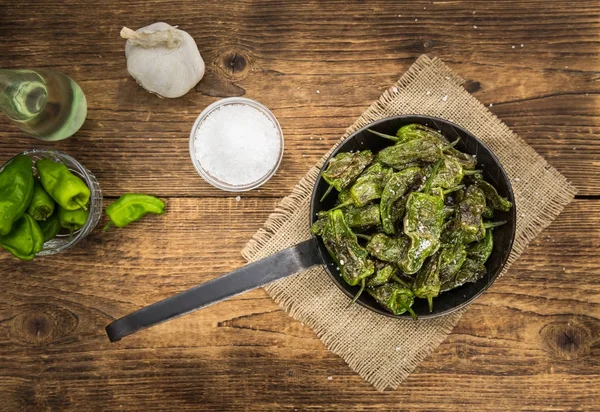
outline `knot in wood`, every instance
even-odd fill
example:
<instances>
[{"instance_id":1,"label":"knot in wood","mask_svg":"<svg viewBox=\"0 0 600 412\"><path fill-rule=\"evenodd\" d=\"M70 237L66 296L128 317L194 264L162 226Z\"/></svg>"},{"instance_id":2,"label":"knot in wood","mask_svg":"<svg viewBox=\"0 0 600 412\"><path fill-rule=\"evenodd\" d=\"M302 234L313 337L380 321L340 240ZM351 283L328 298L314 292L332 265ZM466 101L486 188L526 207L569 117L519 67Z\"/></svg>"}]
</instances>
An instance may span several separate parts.
<instances>
[{"instance_id":1,"label":"knot in wood","mask_svg":"<svg viewBox=\"0 0 600 412\"><path fill-rule=\"evenodd\" d=\"M583 325L571 322L556 322L544 326L540 331L540 335L544 344L552 354L556 357L567 360L573 360L581 358L589 354L593 339L590 330Z\"/></svg>"},{"instance_id":2,"label":"knot in wood","mask_svg":"<svg viewBox=\"0 0 600 412\"><path fill-rule=\"evenodd\" d=\"M42 346L57 340L68 335L75 330L78 324L78 320L77 316L65 309L55 305L39 304L41 305L25 305L21 307L20 314L16 316L11 320L10 327L10 332L13 337L25 343L36 346Z\"/></svg>"}]
</instances>

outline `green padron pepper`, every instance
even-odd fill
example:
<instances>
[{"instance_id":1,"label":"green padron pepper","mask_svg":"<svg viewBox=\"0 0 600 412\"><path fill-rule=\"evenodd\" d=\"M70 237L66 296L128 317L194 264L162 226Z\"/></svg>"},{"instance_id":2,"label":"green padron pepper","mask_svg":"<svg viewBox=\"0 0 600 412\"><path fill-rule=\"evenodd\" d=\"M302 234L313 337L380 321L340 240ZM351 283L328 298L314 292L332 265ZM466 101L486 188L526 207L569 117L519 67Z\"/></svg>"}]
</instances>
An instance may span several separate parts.
<instances>
[{"instance_id":1,"label":"green padron pepper","mask_svg":"<svg viewBox=\"0 0 600 412\"><path fill-rule=\"evenodd\" d=\"M455 223L459 235L463 236L464 240L464 243L470 243L473 239L477 239L483 227L482 215L485 209L486 201L484 193L475 185L470 185L465 192L464 197L458 205Z\"/></svg>"},{"instance_id":2,"label":"green padron pepper","mask_svg":"<svg viewBox=\"0 0 600 412\"><path fill-rule=\"evenodd\" d=\"M396 283L386 283L384 285L370 289L368 289L368 293L384 308L395 315L400 315L408 311L414 319L416 319L416 315L412 309L412 306L414 302L414 294L411 289Z\"/></svg>"},{"instance_id":3,"label":"green padron pepper","mask_svg":"<svg viewBox=\"0 0 600 412\"><path fill-rule=\"evenodd\" d=\"M484 180L481 175L477 174L472 177L475 186L477 186L484 194L488 205L493 209L508 212L512 207L512 203L506 199L500 196L494 186Z\"/></svg>"},{"instance_id":4,"label":"green padron pepper","mask_svg":"<svg viewBox=\"0 0 600 412\"><path fill-rule=\"evenodd\" d=\"M410 274L416 273L422 266L426 258L434 254L440 248L440 236L442 231L444 220L444 203L441 196L433 195L426 193L412 192L408 198L404 220L404 234L410 238L410 245L406 253L398 263L400 267L405 273Z\"/></svg>"},{"instance_id":5,"label":"green padron pepper","mask_svg":"<svg viewBox=\"0 0 600 412\"><path fill-rule=\"evenodd\" d=\"M380 225L381 223L379 207L375 204L370 204L362 207L350 206L343 208L342 211L346 222L350 228L361 230L366 230ZM325 211L317 213L318 219L311 227L311 232L316 235L320 235L327 219L328 211Z\"/></svg>"},{"instance_id":6,"label":"green padron pepper","mask_svg":"<svg viewBox=\"0 0 600 412\"><path fill-rule=\"evenodd\" d=\"M453 188L460 184L464 176L463 168L459 161L455 158L444 155L440 167L432 181L432 188L440 187L446 189Z\"/></svg>"},{"instance_id":7,"label":"green padron pepper","mask_svg":"<svg viewBox=\"0 0 600 412\"><path fill-rule=\"evenodd\" d=\"M390 135L382 133L369 129L370 132L381 137L391 140L398 144L405 143L412 140L426 138L435 142L439 141L447 145L447 140L439 133L421 124L410 124L399 128L395 135Z\"/></svg>"},{"instance_id":8,"label":"green padron pepper","mask_svg":"<svg viewBox=\"0 0 600 412\"><path fill-rule=\"evenodd\" d=\"M54 199L58 205L67 210L72 211L82 208L86 210L91 195L90 190L81 178L72 173L64 164L56 162L48 158L37 160L36 165L40 178L41 183L46 192Z\"/></svg>"},{"instance_id":9,"label":"green padron pepper","mask_svg":"<svg viewBox=\"0 0 600 412\"><path fill-rule=\"evenodd\" d=\"M374 262L369 258L367 250L359 245L356 236L347 225L341 210L335 210L328 213L327 220L322 232L322 239L329 253L340 269L343 278L349 285L355 286L375 272Z\"/></svg>"},{"instance_id":10,"label":"green padron pepper","mask_svg":"<svg viewBox=\"0 0 600 412\"><path fill-rule=\"evenodd\" d=\"M26 211L33 195L34 189L34 181L32 160L28 156L22 155L18 155L9 161L4 167L0 173L0 236L5 236L9 234L15 222L21 218Z\"/></svg>"},{"instance_id":11,"label":"green padron pepper","mask_svg":"<svg viewBox=\"0 0 600 412\"><path fill-rule=\"evenodd\" d=\"M34 184L34 190L32 199L27 210L28 214L38 221L44 221L54 213L55 207L55 202L46 192L39 181L36 180Z\"/></svg>"},{"instance_id":12,"label":"green padron pepper","mask_svg":"<svg viewBox=\"0 0 600 412\"><path fill-rule=\"evenodd\" d=\"M327 168L322 174L323 178L330 186L321 199L322 201L330 191L333 186L339 193L351 184L373 160L373 153L367 150L358 152L346 152L338 154L330 160Z\"/></svg>"},{"instance_id":13,"label":"green padron pepper","mask_svg":"<svg viewBox=\"0 0 600 412\"><path fill-rule=\"evenodd\" d=\"M387 147L381 150L376 157L378 161L397 170L401 170L420 163L433 163L439 160L443 156L442 148L437 144L431 140L426 138L421 138Z\"/></svg>"},{"instance_id":14,"label":"green padron pepper","mask_svg":"<svg viewBox=\"0 0 600 412\"><path fill-rule=\"evenodd\" d=\"M452 278L445 281L441 286L440 291L443 292L462 286L466 283L475 282L481 278L486 274L486 267L481 263L469 258L467 258L458 272Z\"/></svg>"},{"instance_id":15,"label":"green padron pepper","mask_svg":"<svg viewBox=\"0 0 600 412\"><path fill-rule=\"evenodd\" d=\"M392 175L393 171L391 168L383 166L381 163L375 163L366 170L356 181L351 187L349 192L351 200L355 206L363 206L373 200L380 198L384 187Z\"/></svg>"},{"instance_id":16,"label":"green padron pepper","mask_svg":"<svg viewBox=\"0 0 600 412\"><path fill-rule=\"evenodd\" d=\"M88 219L89 215L89 211L82 209L71 211L65 209L59 206L58 209L58 215L60 223L62 227L68 230L72 233L82 228L86 223Z\"/></svg>"},{"instance_id":17,"label":"green padron pepper","mask_svg":"<svg viewBox=\"0 0 600 412\"><path fill-rule=\"evenodd\" d=\"M105 231L112 225L121 228L142 218L148 214L164 214L165 208L165 203L161 200L153 196L142 194L125 194L118 199L106 208L106 213L111 221L104 228Z\"/></svg>"},{"instance_id":18,"label":"green padron pepper","mask_svg":"<svg viewBox=\"0 0 600 412\"><path fill-rule=\"evenodd\" d=\"M441 285L439 274L440 268L440 254L436 253L428 259L426 263L422 267L417 274L414 286L414 293L416 297L426 299L428 300L429 307L429 311L433 312L433 298L439 296Z\"/></svg>"},{"instance_id":19,"label":"green padron pepper","mask_svg":"<svg viewBox=\"0 0 600 412\"><path fill-rule=\"evenodd\" d=\"M366 246L367 249L371 255L382 261L392 263L397 263L401 257L405 255L410 243L410 238L403 236L396 238L389 237L382 233L376 233L371 238Z\"/></svg>"},{"instance_id":20,"label":"green padron pepper","mask_svg":"<svg viewBox=\"0 0 600 412\"><path fill-rule=\"evenodd\" d=\"M494 216L494 211L490 206L486 205L486 207L484 210L483 215L482 213L483 218L490 219L492 219Z\"/></svg>"},{"instance_id":21,"label":"green padron pepper","mask_svg":"<svg viewBox=\"0 0 600 412\"><path fill-rule=\"evenodd\" d=\"M374 287L383 285L389 281L397 272L396 266L392 264L388 264L377 268L376 273L368 278L366 285L368 287Z\"/></svg>"},{"instance_id":22,"label":"green padron pepper","mask_svg":"<svg viewBox=\"0 0 600 412\"><path fill-rule=\"evenodd\" d=\"M444 285L453 280L456 274L460 269L464 263L467 257L467 252L464 245L461 243L454 245L448 245L440 250L440 260L439 264L440 268L439 273L440 282L443 290Z\"/></svg>"},{"instance_id":23,"label":"green padron pepper","mask_svg":"<svg viewBox=\"0 0 600 412\"><path fill-rule=\"evenodd\" d=\"M43 250L44 239L43 234L37 222L27 214L23 214L14 224L12 229L9 234L0 237L0 247L8 251L21 260L32 260L39 251Z\"/></svg>"},{"instance_id":24,"label":"green padron pepper","mask_svg":"<svg viewBox=\"0 0 600 412\"><path fill-rule=\"evenodd\" d=\"M381 195L380 208L380 212L383 229L387 234L394 234L396 231L396 222L403 216L407 199L407 194L417 183L422 182L424 176L421 168L415 167L410 167L392 175L385 186Z\"/></svg>"},{"instance_id":25,"label":"green padron pepper","mask_svg":"<svg viewBox=\"0 0 600 412\"><path fill-rule=\"evenodd\" d=\"M42 232L43 236L44 242L46 242L56 237L56 236L60 231L62 226L58 215L58 211L54 210L56 211L48 218L44 221L39 221L38 223Z\"/></svg>"},{"instance_id":26,"label":"green padron pepper","mask_svg":"<svg viewBox=\"0 0 600 412\"><path fill-rule=\"evenodd\" d=\"M475 261L483 264L487 261L493 250L493 234L491 229L487 229L486 233L484 238L476 243L469 245L466 252L467 252L468 257Z\"/></svg>"}]
</instances>

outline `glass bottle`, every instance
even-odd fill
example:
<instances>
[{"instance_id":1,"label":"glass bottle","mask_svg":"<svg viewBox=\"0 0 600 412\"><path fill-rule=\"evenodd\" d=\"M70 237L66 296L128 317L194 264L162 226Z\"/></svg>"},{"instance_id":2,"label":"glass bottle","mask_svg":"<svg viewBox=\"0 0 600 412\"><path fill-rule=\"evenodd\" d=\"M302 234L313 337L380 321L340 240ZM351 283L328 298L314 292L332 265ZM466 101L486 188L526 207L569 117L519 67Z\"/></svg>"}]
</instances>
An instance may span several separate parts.
<instances>
[{"instance_id":1,"label":"glass bottle","mask_svg":"<svg viewBox=\"0 0 600 412\"><path fill-rule=\"evenodd\" d=\"M54 141L65 139L77 132L84 123L87 113L87 104L85 96L78 84L65 74L56 71L44 70L33 71L27 70L0 69L0 109L25 132L41 140Z\"/></svg>"}]
</instances>

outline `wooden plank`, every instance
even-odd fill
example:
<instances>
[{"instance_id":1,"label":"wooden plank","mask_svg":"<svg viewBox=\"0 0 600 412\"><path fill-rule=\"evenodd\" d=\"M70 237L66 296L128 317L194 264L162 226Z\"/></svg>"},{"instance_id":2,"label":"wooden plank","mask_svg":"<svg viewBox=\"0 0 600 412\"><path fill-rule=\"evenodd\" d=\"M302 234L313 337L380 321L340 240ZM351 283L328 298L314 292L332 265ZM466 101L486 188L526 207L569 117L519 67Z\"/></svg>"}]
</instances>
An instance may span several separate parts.
<instances>
[{"instance_id":1,"label":"wooden plank","mask_svg":"<svg viewBox=\"0 0 600 412\"><path fill-rule=\"evenodd\" d=\"M72 154L97 175L107 195L114 196L130 191L151 192L161 196L229 196L200 180L189 159L188 142L190 128L202 109L222 96L243 95L266 103L280 120L286 139L286 151L280 171L268 184L248 196L284 196L345 130L422 53L439 56L468 81L466 87L519 134L573 182L581 195L600 195L600 130L598 69L600 62L600 10L592 3L531 1L482 3L473 2L333 3L241 2L204 6L195 2L182 2L179 8L159 1L131 3L137 12L130 13L114 2L96 2L94 19L89 18L90 9L83 2L36 7L26 2L5 1L0 18L0 67L46 67L66 71L82 85L89 102L88 121L74 138L58 143L46 143L27 138L4 118L0 118L0 163L22 150L33 147L54 147ZM166 16L194 36L207 64L207 75L194 91L179 99L160 99L142 90L126 73L122 39L118 35L121 26L139 27L162 17Z\"/></svg>"},{"instance_id":2,"label":"wooden plank","mask_svg":"<svg viewBox=\"0 0 600 412\"><path fill-rule=\"evenodd\" d=\"M482 410L548 409L590 410L600 404L600 270L597 263L597 251L600 246L600 200L575 200L530 247L513 268L473 305L446 341L396 390L379 393L352 372L342 360L328 351L309 328L292 320L260 289L131 336L116 344L109 344L102 329L112 319L195 284L216 277L244 263L238 252L274 206L275 199L242 198L239 203L233 199L170 199L165 217L150 217L127 228L94 233L75 248L63 254L23 264L1 254L0 349L0 398L9 410L30 409L110 409L145 410L176 409L297 410L322 409L371 410L448 408Z\"/></svg>"}]
</instances>

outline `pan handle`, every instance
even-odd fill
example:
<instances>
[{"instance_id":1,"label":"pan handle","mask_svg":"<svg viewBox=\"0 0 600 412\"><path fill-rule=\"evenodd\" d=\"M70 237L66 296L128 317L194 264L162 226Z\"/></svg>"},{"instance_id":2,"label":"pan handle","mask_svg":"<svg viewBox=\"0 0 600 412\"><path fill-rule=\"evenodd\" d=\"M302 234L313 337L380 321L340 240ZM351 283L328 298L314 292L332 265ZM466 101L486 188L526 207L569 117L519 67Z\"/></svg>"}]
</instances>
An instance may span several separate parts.
<instances>
[{"instance_id":1,"label":"pan handle","mask_svg":"<svg viewBox=\"0 0 600 412\"><path fill-rule=\"evenodd\" d=\"M319 264L324 264L318 246L317 239L314 237L308 240L247 265L230 273L202 284L143 308L112 322L105 328L111 342L115 342L126 336L141 330L208 306L234 296L254 289Z\"/></svg>"}]
</instances>

